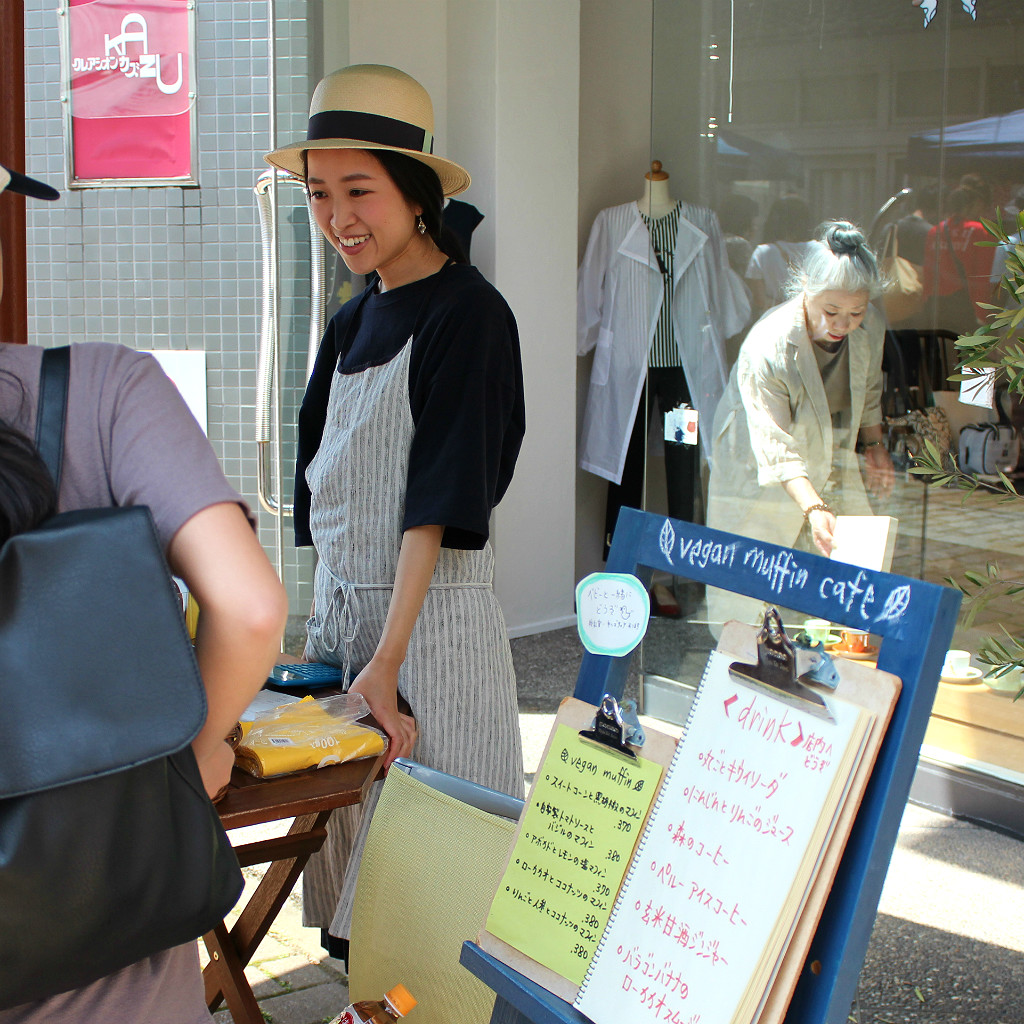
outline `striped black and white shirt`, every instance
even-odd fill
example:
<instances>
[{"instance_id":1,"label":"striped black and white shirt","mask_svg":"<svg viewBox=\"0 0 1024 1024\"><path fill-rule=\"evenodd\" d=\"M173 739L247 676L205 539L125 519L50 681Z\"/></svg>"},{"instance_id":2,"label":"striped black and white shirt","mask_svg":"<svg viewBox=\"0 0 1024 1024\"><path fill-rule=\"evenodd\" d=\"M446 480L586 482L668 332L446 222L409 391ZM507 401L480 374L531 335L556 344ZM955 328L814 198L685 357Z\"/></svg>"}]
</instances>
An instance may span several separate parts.
<instances>
[{"instance_id":1,"label":"striped black and white shirt","mask_svg":"<svg viewBox=\"0 0 1024 1024\"><path fill-rule=\"evenodd\" d=\"M641 213L642 218L648 229L663 279L663 298L659 317L648 358L649 367L665 368L681 366L672 320L672 304L674 289L674 255L679 224L680 208L678 202L671 212L660 218L655 219Z\"/></svg>"}]
</instances>

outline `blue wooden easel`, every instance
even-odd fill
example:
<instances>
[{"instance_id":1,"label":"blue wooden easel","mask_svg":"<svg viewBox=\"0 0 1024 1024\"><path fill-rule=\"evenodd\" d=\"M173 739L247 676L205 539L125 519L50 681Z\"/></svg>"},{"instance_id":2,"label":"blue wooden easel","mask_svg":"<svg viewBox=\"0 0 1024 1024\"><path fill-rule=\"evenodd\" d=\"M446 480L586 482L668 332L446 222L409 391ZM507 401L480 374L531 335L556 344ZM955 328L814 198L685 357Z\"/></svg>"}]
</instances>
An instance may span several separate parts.
<instances>
[{"instance_id":1,"label":"blue wooden easel","mask_svg":"<svg viewBox=\"0 0 1024 1024\"><path fill-rule=\"evenodd\" d=\"M846 626L866 629L883 639L876 666L901 678L902 689L813 941L804 968L785 1019L790 1024L844 1024L848 1016L937 687L944 656L952 638L961 596L949 587L835 563L826 558L623 507L620 513L607 563L607 572L633 573L647 586L657 570L766 601ZM588 1024L588 1019L567 1003L480 949L474 942L464 944L460 961L497 993L493 1021L505 1024ZM573 696L596 705L605 692L621 698L630 659L586 654L581 665Z\"/></svg>"}]
</instances>

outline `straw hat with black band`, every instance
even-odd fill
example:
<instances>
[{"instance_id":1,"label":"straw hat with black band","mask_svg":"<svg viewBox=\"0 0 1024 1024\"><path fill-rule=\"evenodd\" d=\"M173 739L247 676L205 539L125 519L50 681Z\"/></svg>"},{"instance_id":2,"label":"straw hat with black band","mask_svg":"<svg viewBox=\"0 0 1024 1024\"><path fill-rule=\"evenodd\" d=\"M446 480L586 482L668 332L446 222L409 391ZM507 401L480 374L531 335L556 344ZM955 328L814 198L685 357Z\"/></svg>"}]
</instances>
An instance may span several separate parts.
<instances>
[{"instance_id":1,"label":"straw hat with black band","mask_svg":"<svg viewBox=\"0 0 1024 1024\"><path fill-rule=\"evenodd\" d=\"M60 193L56 190L42 182L0 165L0 192L9 191L28 197L45 200L56 200L60 198Z\"/></svg>"},{"instance_id":2,"label":"straw hat with black band","mask_svg":"<svg viewBox=\"0 0 1024 1024\"><path fill-rule=\"evenodd\" d=\"M405 155L429 166L438 174L445 198L457 195L469 187L471 178L462 167L433 153L433 108L428 92L414 79L396 68L380 65L365 64L346 67L327 76L317 86L312 98L306 139L266 154L265 161L300 178L305 176L304 153L312 149L343 149L388 150Z\"/></svg>"}]
</instances>

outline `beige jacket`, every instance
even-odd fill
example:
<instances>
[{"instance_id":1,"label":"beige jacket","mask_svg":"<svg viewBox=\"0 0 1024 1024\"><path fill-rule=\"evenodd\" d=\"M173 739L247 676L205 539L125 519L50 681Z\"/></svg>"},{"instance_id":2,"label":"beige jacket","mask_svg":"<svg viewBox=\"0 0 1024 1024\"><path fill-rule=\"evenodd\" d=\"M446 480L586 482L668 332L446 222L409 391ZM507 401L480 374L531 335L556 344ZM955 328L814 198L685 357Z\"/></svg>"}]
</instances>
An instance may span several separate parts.
<instances>
[{"instance_id":1,"label":"beige jacket","mask_svg":"<svg viewBox=\"0 0 1024 1024\"><path fill-rule=\"evenodd\" d=\"M841 485L833 500L840 514L867 514L871 512L854 448L860 428L882 423L881 401L884 318L872 305L861 326L849 335L851 429L838 448L834 443L831 415L819 369L805 325L800 296L771 309L754 325L743 344L715 417L712 470L709 487L708 526L787 546L795 543L803 522L801 511L781 486L785 481L806 475L819 494L835 467Z\"/></svg>"}]
</instances>

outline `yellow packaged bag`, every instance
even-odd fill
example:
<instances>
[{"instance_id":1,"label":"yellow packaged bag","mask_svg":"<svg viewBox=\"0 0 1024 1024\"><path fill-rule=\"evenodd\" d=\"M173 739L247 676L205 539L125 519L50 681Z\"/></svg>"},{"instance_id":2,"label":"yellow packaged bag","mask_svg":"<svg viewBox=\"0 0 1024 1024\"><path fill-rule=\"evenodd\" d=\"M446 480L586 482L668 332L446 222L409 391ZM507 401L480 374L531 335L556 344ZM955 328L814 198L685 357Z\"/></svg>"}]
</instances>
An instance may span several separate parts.
<instances>
[{"instance_id":1,"label":"yellow packaged bag","mask_svg":"<svg viewBox=\"0 0 1024 1024\"><path fill-rule=\"evenodd\" d=\"M292 772L376 756L387 748L387 737L378 730L358 723L358 719L370 713L364 697L358 694L344 694L320 698L307 696L300 701L283 705L261 715L251 722L242 722L243 737L236 751L236 765L256 778L267 778Z\"/></svg>"}]
</instances>

